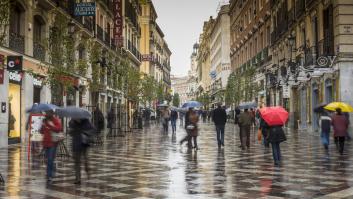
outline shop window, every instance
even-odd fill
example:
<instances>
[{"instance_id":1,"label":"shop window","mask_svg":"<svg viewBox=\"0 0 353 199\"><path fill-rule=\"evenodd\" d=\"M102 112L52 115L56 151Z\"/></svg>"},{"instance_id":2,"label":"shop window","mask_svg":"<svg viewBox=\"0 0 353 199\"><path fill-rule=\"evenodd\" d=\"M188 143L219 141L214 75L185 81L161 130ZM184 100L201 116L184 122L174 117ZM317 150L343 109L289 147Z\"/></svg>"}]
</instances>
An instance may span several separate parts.
<instances>
[{"instance_id":1,"label":"shop window","mask_svg":"<svg viewBox=\"0 0 353 199\"><path fill-rule=\"evenodd\" d=\"M21 121L21 86L17 84L14 84L10 83L9 86L9 113L8 132L8 138L13 139L13 138L17 138L19 139L21 135L20 133Z\"/></svg>"}]
</instances>

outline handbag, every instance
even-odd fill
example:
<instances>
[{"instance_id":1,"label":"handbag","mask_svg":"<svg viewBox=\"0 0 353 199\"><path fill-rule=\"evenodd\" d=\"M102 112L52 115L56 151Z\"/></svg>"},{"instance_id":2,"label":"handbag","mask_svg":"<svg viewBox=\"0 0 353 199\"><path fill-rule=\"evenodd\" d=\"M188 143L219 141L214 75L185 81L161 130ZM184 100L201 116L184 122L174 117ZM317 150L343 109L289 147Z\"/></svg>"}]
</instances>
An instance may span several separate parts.
<instances>
[{"instance_id":1,"label":"handbag","mask_svg":"<svg viewBox=\"0 0 353 199\"><path fill-rule=\"evenodd\" d=\"M59 142L65 139L65 134L62 132L55 133L57 132L51 132L51 138L52 142Z\"/></svg>"},{"instance_id":2,"label":"handbag","mask_svg":"<svg viewBox=\"0 0 353 199\"><path fill-rule=\"evenodd\" d=\"M192 130L195 129L195 125L191 124L187 125L186 129L188 130Z\"/></svg>"}]
</instances>

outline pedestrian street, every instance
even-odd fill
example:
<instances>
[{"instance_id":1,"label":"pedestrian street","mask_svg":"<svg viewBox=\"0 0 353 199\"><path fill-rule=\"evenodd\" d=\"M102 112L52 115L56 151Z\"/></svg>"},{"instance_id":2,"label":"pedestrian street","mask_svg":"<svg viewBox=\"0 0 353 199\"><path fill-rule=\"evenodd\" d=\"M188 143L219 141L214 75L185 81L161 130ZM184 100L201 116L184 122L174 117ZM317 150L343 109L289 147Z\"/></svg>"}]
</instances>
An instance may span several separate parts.
<instances>
[{"instance_id":1,"label":"pedestrian street","mask_svg":"<svg viewBox=\"0 0 353 199\"><path fill-rule=\"evenodd\" d=\"M278 167L274 166L271 149L266 149L257 141L256 130L251 133L251 149L243 151L239 148L239 139L237 128L234 124L228 123L226 127L225 148L218 149L213 124L200 122L199 151L188 150L186 146L180 146L179 142L185 134L183 129L179 125L176 135L172 135L171 128L169 134L162 133L160 125L152 124L140 131L135 131L123 137L110 138L105 140L103 146L91 146L90 157L91 176L89 180L83 171L82 185L74 185L75 176L72 159L56 158L57 172L52 184L47 186L45 177L46 165L40 158L35 157L28 163L26 145L12 145L5 149L0 149L0 171L5 179L5 185L0 185L0 198L77 198L81 199L88 198L137 198L141 199L158 198L267 198L275 199L280 198L353 198L353 173L352 144L348 141L345 154L341 157L336 150L334 144L330 144L330 152L327 156L318 136L304 131L287 133L288 140L281 144L283 160L282 165Z\"/></svg>"}]
</instances>

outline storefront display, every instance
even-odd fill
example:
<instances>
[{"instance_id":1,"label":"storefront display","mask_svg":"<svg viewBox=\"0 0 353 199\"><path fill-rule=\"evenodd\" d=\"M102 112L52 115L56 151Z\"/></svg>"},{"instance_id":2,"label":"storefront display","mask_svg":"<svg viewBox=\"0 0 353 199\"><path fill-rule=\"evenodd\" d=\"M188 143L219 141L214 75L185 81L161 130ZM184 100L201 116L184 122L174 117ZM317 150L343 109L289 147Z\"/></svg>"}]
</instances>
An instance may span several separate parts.
<instances>
[{"instance_id":1,"label":"storefront display","mask_svg":"<svg viewBox=\"0 0 353 199\"><path fill-rule=\"evenodd\" d=\"M21 86L17 84L11 83L9 85L9 114L8 133L9 143L18 143L20 142L21 132Z\"/></svg>"}]
</instances>

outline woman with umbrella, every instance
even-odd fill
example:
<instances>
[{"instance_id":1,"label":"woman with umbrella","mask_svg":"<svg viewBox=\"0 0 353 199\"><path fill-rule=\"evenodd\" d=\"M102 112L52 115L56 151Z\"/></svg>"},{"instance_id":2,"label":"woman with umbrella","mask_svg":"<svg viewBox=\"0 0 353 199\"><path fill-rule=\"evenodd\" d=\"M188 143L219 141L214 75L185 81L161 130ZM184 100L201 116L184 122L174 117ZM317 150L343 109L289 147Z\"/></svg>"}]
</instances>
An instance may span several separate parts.
<instances>
[{"instance_id":1,"label":"woman with umbrella","mask_svg":"<svg viewBox=\"0 0 353 199\"><path fill-rule=\"evenodd\" d=\"M336 108L336 113L332 118L332 124L334 131L334 137L336 145L337 147L338 145L339 153L343 156L345 137L346 139L349 123L347 119L342 113L342 109L340 108Z\"/></svg>"},{"instance_id":2,"label":"woman with umbrella","mask_svg":"<svg viewBox=\"0 0 353 199\"><path fill-rule=\"evenodd\" d=\"M283 126L287 121L288 119L288 112L282 107L267 107L260 109L260 113L263 120L267 123L268 127L267 135L266 140L267 138L267 142L271 143L274 162L275 165L278 166L280 165L281 159L280 143L284 141L286 141L286 137L284 133Z\"/></svg>"}]
</instances>

